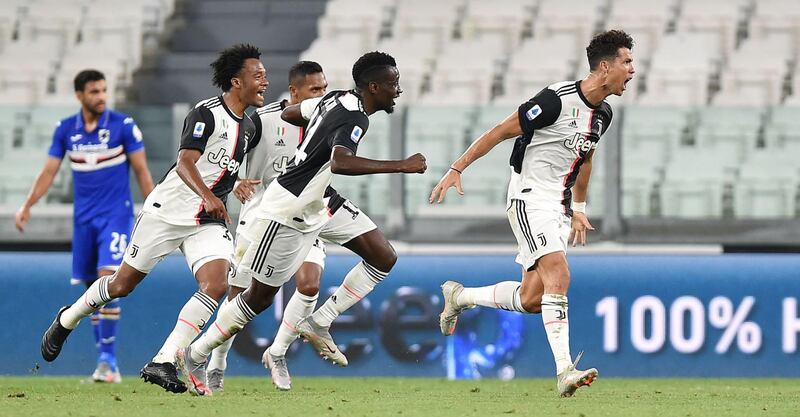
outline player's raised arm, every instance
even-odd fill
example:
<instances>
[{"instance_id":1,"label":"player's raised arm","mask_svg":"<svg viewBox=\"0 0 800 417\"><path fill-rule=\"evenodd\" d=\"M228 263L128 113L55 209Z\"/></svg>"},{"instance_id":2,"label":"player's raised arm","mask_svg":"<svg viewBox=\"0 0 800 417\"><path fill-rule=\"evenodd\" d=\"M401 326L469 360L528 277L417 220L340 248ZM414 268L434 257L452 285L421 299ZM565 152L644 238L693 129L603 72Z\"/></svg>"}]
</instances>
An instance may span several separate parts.
<instances>
[{"instance_id":1,"label":"player's raised arm","mask_svg":"<svg viewBox=\"0 0 800 417\"><path fill-rule=\"evenodd\" d=\"M293 125L301 127L306 127L315 109L323 97L314 97L304 100L297 104L287 105L281 113L281 119Z\"/></svg>"},{"instance_id":2,"label":"player's raised arm","mask_svg":"<svg viewBox=\"0 0 800 417\"><path fill-rule=\"evenodd\" d=\"M462 195L464 194L461 182L461 175L466 168L474 162L485 155L498 144L507 139L518 136L523 132L519 120L518 113L514 112L501 122L474 141L469 147L457 160L452 163L450 168L433 189L429 199L429 203L441 203L444 199L446 193L449 188L455 187L458 193Z\"/></svg>"}]
</instances>

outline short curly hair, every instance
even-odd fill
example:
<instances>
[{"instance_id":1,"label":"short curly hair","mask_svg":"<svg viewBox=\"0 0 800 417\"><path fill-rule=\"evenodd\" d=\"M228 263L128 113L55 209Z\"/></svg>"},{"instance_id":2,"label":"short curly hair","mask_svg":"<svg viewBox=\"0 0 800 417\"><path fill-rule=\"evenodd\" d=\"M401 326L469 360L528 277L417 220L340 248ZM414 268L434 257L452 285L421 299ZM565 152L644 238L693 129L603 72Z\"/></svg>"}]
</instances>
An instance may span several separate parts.
<instances>
[{"instance_id":1,"label":"short curly hair","mask_svg":"<svg viewBox=\"0 0 800 417\"><path fill-rule=\"evenodd\" d=\"M246 60L251 58L260 59L261 53L257 47L249 44L238 44L221 51L216 60L210 64L213 70L212 83L227 93L232 87L231 79L237 76L242 69Z\"/></svg>"},{"instance_id":2,"label":"short curly hair","mask_svg":"<svg viewBox=\"0 0 800 417\"><path fill-rule=\"evenodd\" d=\"M611 58L616 57L620 48L633 49L633 40L631 36L622 30L609 30L595 35L586 49L590 70L595 70L601 61Z\"/></svg>"},{"instance_id":3,"label":"short curly hair","mask_svg":"<svg viewBox=\"0 0 800 417\"><path fill-rule=\"evenodd\" d=\"M381 76L384 69L391 67L396 67L396 60L389 54L377 51L373 51L363 55L357 60L352 69L352 73L353 79L357 87L361 89L366 88L370 82L374 82Z\"/></svg>"}]
</instances>

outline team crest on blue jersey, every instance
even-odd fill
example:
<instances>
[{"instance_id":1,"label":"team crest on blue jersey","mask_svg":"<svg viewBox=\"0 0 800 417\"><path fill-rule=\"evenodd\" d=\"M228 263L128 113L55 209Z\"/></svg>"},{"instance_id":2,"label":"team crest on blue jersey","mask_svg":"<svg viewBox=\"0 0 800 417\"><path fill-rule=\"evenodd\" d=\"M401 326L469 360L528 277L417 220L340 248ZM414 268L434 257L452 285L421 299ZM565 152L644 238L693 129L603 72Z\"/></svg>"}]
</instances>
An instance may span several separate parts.
<instances>
[{"instance_id":1,"label":"team crest on blue jersey","mask_svg":"<svg viewBox=\"0 0 800 417\"><path fill-rule=\"evenodd\" d=\"M351 140L357 144L359 141L363 132L363 130L358 126L354 126L354 128L351 134Z\"/></svg>"},{"instance_id":2,"label":"team crest on blue jersey","mask_svg":"<svg viewBox=\"0 0 800 417\"><path fill-rule=\"evenodd\" d=\"M193 137L197 138L201 138L203 134L205 127L205 123L203 122L197 122L194 127L193 133Z\"/></svg>"},{"instance_id":3,"label":"team crest on blue jersey","mask_svg":"<svg viewBox=\"0 0 800 417\"><path fill-rule=\"evenodd\" d=\"M535 119L537 117L542 113L541 107L537 104L527 111L525 114L528 120L531 121Z\"/></svg>"},{"instance_id":4,"label":"team crest on blue jersey","mask_svg":"<svg viewBox=\"0 0 800 417\"><path fill-rule=\"evenodd\" d=\"M110 130L106 129L99 129L98 132L98 138L101 143L106 144L110 139Z\"/></svg>"}]
</instances>

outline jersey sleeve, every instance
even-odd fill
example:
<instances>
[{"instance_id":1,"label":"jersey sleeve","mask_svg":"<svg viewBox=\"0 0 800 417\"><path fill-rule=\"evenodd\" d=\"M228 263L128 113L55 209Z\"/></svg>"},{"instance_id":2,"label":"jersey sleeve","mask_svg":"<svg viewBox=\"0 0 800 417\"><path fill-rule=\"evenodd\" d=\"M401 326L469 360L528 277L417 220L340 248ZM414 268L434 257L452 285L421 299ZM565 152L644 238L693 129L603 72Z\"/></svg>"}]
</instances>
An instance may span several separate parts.
<instances>
[{"instance_id":1,"label":"jersey sleeve","mask_svg":"<svg viewBox=\"0 0 800 417\"><path fill-rule=\"evenodd\" d=\"M365 135L368 128L368 117L362 113L356 113L356 117L352 118L338 128L332 136L330 144L332 148L336 146L343 146L351 150L355 154L360 140Z\"/></svg>"},{"instance_id":2,"label":"jersey sleeve","mask_svg":"<svg viewBox=\"0 0 800 417\"><path fill-rule=\"evenodd\" d=\"M179 149L195 149L204 152L208 140L214 130L214 117L210 110L203 106L198 106L191 110L185 119L181 137L181 141Z\"/></svg>"},{"instance_id":3,"label":"jersey sleeve","mask_svg":"<svg viewBox=\"0 0 800 417\"><path fill-rule=\"evenodd\" d=\"M246 152L249 152L257 146L261 141L264 130L262 124L262 119L257 112L252 114L250 117L253 123L254 128L254 132L253 137L249 143L248 147Z\"/></svg>"},{"instance_id":4,"label":"jersey sleeve","mask_svg":"<svg viewBox=\"0 0 800 417\"><path fill-rule=\"evenodd\" d=\"M57 158L63 158L66 152L66 134L65 123L59 122L56 126L54 130L51 144L48 153L49 156Z\"/></svg>"},{"instance_id":5,"label":"jersey sleeve","mask_svg":"<svg viewBox=\"0 0 800 417\"><path fill-rule=\"evenodd\" d=\"M306 120L309 120L315 109L323 97L317 97L311 98L305 100L300 103L300 108L302 117Z\"/></svg>"},{"instance_id":6,"label":"jersey sleeve","mask_svg":"<svg viewBox=\"0 0 800 417\"><path fill-rule=\"evenodd\" d=\"M143 136L141 131L132 117L126 117L123 122L122 136L124 149L126 153L131 153L139 151L144 148Z\"/></svg>"},{"instance_id":7,"label":"jersey sleeve","mask_svg":"<svg viewBox=\"0 0 800 417\"><path fill-rule=\"evenodd\" d=\"M561 101L556 92L546 87L534 97L518 107L518 116L521 129L524 134L528 135L532 134L534 130L543 128L552 125L557 120L561 110Z\"/></svg>"}]
</instances>

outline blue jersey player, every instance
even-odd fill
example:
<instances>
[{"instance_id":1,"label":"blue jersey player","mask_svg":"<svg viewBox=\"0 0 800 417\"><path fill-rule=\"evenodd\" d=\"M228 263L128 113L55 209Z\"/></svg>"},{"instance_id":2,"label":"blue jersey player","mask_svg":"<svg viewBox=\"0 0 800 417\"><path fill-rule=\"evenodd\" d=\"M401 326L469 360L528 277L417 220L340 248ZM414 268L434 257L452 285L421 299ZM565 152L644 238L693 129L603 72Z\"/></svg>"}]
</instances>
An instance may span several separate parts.
<instances>
[{"instance_id":1,"label":"blue jersey player","mask_svg":"<svg viewBox=\"0 0 800 417\"><path fill-rule=\"evenodd\" d=\"M35 180L26 200L16 215L16 227L21 233L30 217L30 209L46 192L52 184L63 158L68 157L73 173L74 196L72 284L84 283L88 286L99 277L113 274L121 263L133 223L133 204L129 182L129 165L133 168L143 195L147 196L153 190L153 183L147 167L141 131L130 116L106 108L107 94L105 77L100 71L84 70L77 75L74 82L76 95L81 104L81 111L60 121L55 130L47 161ZM97 382L121 382L115 354L116 325L120 312L119 304L115 301L106 305L91 317L99 355L97 367L91 378Z\"/></svg>"}]
</instances>

